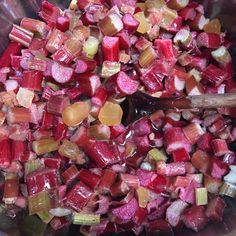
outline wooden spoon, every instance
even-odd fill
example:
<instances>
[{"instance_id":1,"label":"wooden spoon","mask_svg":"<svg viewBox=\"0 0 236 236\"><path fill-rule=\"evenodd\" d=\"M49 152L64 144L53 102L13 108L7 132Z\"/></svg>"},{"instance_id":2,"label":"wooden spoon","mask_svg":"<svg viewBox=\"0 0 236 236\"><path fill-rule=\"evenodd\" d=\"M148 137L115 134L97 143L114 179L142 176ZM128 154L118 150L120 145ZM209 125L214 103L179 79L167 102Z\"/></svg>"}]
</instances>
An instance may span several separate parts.
<instances>
[{"instance_id":1,"label":"wooden spoon","mask_svg":"<svg viewBox=\"0 0 236 236\"><path fill-rule=\"evenodd\" d=\"M216 94L209 94L194 96L179 97L163 98L159 98L153 97L142 92L139 91L128 97L126 104L123 105L124 111L124 117L123 121L126 126L143 116L147 116L157 110L180 109L204 108L202 109L210 108L208 109L227 107L236 107L236 93Z\"/></svg>"}]
</instances>

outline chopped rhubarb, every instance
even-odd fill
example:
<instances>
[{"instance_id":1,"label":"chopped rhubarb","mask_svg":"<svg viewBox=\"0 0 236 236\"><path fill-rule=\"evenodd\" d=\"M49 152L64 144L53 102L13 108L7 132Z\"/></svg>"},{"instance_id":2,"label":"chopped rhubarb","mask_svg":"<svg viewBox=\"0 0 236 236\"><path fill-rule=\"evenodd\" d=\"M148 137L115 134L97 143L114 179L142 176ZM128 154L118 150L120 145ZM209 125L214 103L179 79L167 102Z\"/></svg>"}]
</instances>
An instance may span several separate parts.
<instances>
[{"instance_id":1,"label":"chopped rhubarb","mask_svg":"<svg viewBox=\"0 0 236 236\"><path fill-rule=\"evenodd\" d=\"M96 188L100 181L100 176L99 176L96 174L91 172L91 171L84 169L83 169L79 171L77 178L87 185L93 189Z\"/></svg>"},{"instance_id":2,"label":"chopped rhubarb","mask_svg":"<svg viewBox=\"0 0 236 236\"><path fill-rule=\"evenodd\" d=\"M82 182L80 182L76 184L66 196L66 198L65 205L69 207L78 212L84 207L92 196L93 192L89 187Z\"/></svg>"},{"instance_id":3,"label":"chopped rhubarb","mask_svg":"<svg viewBox=\"0 0 236 236\"><path fill-rule=\"evenodd\" d=\"M205 210L204 206L199 206L193 205L193 206L185 210L182 216L182 219L186 227L190 228L195 231L197 232L204 228L207 223L207 218L205 214Z\"/></svg>"},{"instance_id":4,"label":"chopped rhubarb","mask_svg":"<svg viewBox=\"0 0 236 236\"><path fill-rule=\"evenodd\" d=\"M55 169L45 169L41 170L37 170L32 172L26 176L26 179L27 187L29 195L35 194L47 189L51 189L58 188L56 187L60 184L58 183L57 170Z\"/></svg>"},{"instance_id":5,"label":"chopped rhubarb","mask_svg":"<svg viewBox=\"0 0 236 236\"><path fill-rule=\"evenodd\" d=\"M216 223L222 221L223 212L225 207L226 207L226 202L225 204L224 200L219 197L216 197L211 200L210 201L207 207L206 212L206 216L211 220Z\"/></svg>"},{"instance_id":6,"label":"chopped rhubarb","mask_svg":"<svg viewBox=\"0 0 236 236\"><path fill-rule=\"evenodd\" d=\"M118 61L119 55L119 38L117 37L113 37L105 36L103 39L102 44L103 58L104 60L113 61Z\"/></svg>"}]
</instances>

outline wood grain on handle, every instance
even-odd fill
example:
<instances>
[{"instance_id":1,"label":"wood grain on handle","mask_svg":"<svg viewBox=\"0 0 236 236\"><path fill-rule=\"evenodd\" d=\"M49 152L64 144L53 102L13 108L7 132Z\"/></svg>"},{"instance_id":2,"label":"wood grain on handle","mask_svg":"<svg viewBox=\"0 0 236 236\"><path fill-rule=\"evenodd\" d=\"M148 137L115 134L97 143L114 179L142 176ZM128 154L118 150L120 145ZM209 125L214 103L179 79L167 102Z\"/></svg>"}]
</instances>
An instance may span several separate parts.
<instances>
[{"instance_id":1,"label":"wood grain on handle","mask_svg":"<svg viewBox=\"0 0 236 236\"><path fill-rule=\"evenodd\" d=\"M236 93L228 93L224 94L210 94L195 96L191 96L173 99L172 103L170 98L170 101L169 99L171 108L185 109L192 108L212 108L231 107L236 107ZM168 108L168 103L167 106Z\"/></svg>"}]
</instances>

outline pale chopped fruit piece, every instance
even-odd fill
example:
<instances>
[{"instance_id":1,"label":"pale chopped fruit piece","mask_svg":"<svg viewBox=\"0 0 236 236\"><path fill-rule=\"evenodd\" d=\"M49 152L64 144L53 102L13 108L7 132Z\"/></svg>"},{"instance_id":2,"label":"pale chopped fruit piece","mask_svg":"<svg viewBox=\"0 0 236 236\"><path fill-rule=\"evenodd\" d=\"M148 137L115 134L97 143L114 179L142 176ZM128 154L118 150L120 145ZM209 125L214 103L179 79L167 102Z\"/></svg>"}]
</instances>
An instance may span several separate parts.
<instances>
[{"instance_id":1,"label":"pale chopped fruit piece","mask_svg":"<svg viewBox=\"0 0 236 236\"><path fill-rule=\"evenodd\" d=\"M110 126L116 125L120 125L123 113L122 109L119 104L117 104L110 102L107 101L101 109L98 116L99 121L103 124Z\"/></svg>"},{"instance_id":2,"label":"pale chopped fruit piece","mask_svg":"<svg viewBox=\"0 0 236 236\"><path fill-rule=\"evenodd\" d=\"M139 25L137 31L138 32L142 34L144 34L150 30L151 26L144 14L144 12L139 12L135 14L134 13L134 17L135 17L137 21L139 21L140 24Z\"/></svg>"},{"instance_id":3,"label":"pale chopped fruit piece","mask_svg":"<svg viewBox=\"0 0 236 236\"><path fill-rule=\"evenodd\" d=\"M204 31L208 33L221 33L221 24L219 20L220 19L214 19L212 20L204 26Z\"/></svg>"},{"instance_id":4,"label":"pale chopped fruit piece","mask_svg":"<svg viewBox=\"0 0 236 236\"><path fill-rule=\"evenodd\" d=\"M31 108L29 107L33 104L32 103L34 96L34 92L30 90L23 88L19 88L18 92L16 96L16 98L20 106L22 106L26 108Z\"/></svg>"},{"instance_id":5,"label":"pale chopped fruit piece","mask_svg":"<svg viewBox=\"0 0 236 236\"><path fill-rule=\"evenodd\" d=\"M92 36L90 36L85 42L83 46L83 52L85 52L87 56L92 57L97 53L99 44L99 40L96 38Z\"/></svg>"},{"instance_id":6,"label":"pale chopped fruit piece","mask_svg":"<svg viewBox=\"0 0 236 236\"><path fill-rule=\"evenodd\" d=\"M72 160L76 160L77 158L81 153L79 148L76 143L70 142L71 141L65 139L64 141L63 139L63 142L61 146L60 146L58 151L60 155L71 159Z\"/></svg>"},{"instance_id":7,"label":"pale chopped fruit piece","mask_svg":"<svg viewBox=\"0 0 236 236\"><path fill-rule=\"evenodd\" d=\"M70 105L63 110L62 115L63 120L66 125L69 126L73 127L79 125L84 119L88 117L90 110L90 103L86 101L84 103L84 101L82 102L77 102L71 105Z\"/></svg>"},{"instance_id":8,"label":"pale chopped fruit piece","mask_svg":"<svg viewBox=\"0 0 236 236\"><path fill-rule=\"evenodd\" d=\"M52 138L45 138L47 139L36 140L38 141L33 141L32 146L33 151L38 155L41 155L58 150L60 143L60 141L56 141Z\"/></svg>"},{"instance_id":9,"label":"pale chopped fruit piece","mask_svg":"<svg viewBox=\"0 0 236 236\"><path fill-rule=\"evenodd\" d=\"M137 191L138 199L139 207L144 208L146 207L148 202L149 196L149 191L147 189L143 187L139 187L136 191Z\"/></svg>"}]
</instances>

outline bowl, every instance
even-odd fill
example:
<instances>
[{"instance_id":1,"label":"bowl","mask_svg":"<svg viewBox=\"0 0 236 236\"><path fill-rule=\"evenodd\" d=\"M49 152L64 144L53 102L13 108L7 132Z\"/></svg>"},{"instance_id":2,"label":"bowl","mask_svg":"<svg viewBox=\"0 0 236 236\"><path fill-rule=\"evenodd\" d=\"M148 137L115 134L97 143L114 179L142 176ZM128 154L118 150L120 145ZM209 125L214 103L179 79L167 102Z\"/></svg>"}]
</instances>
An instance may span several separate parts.
<instances>
[{"instance_id":1,"label":"bowl","mask_svg":"<svg viewBox=\"0 0 236 236\"><path fill-rule=\"evenodd\" d=\"M81 235L79 232L79 227L74 225L62 229L56 232L44 224L36 217L31 217L31 225L25 226L25 222L27 218L26 213L20 209L13 206L6 210L1 204L0 207L0 236L76 236ZM37 18L37 13L40 8L41 0L0 0L0 55L9 42L8 35L13 23L19 23L24 16L35 18ZM235 15L236 11L236 0L206 0L202 1L198 1L204 5L208 18L219 18L226 33L232 44L230 51L233 58L235 71L236 71L236 19ZM209 224L205 229L200 232L196 233L185 228L179 232L176 232L173 236L236 236L236 200L224 196L224 200L226 201L228 206L224 213L224 220L217 224ZM52 0L49 2L53 2L63 8L67 7L71 0ZM133 235L131 232L119 233L124 236ZM3 182L2 176L0 176L0 182ZM236 150L236 144L235 146L235 152ZM164 235L169 236L170 234Z\"/></svg>"}]
</instances>

